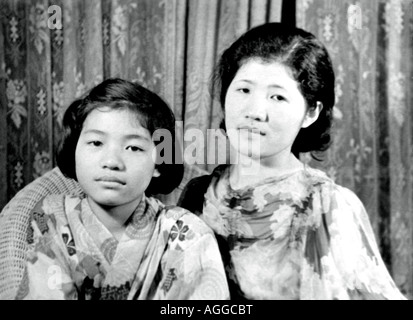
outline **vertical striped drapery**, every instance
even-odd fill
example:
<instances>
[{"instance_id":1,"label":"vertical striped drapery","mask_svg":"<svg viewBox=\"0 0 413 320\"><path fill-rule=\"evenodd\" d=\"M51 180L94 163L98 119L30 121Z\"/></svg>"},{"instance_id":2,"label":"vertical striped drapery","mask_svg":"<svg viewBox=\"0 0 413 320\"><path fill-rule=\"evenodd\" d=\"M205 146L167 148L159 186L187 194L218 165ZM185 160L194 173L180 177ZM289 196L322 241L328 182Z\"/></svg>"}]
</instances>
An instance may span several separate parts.
<instances>
[{"instance_id":1,"label":"vertical striped drapery","mask_svg":"<svg viewBox=\"0 0 413 320\"><path fill-rule=\"evenodd\" d=\"M218 54L239 35L253 25L267 21L280 21L282 0L55 0L1 0L0 5L0 89L0 128L0 208L25 185L54 167L54 155L60 136L62 114L70 102L104 79L111 77L120 77L140 82L163 97L171 106L180 122L177 126L181 141L196 148L198 167L211 170L217 163L207 165L208 150L205 139L190 141L191 136L185 136L184 132L190 133L192 128L201 129L205 138L207 129L218 128L222 115L220 107L210 94L209 85L211 73Z\"/></svg>"},{"instance_id":2,"label":"vertical striped drapery","mask_svg":"<svg viewBox=\"0 0 413 320\"><path fill-rule=\"evenodd\" d=\"M355 191L366 207L382 251L382 255L398 286L407 296L412 297L413 287L413 202L413 152L412 136L413 104L412 85L413 41L413 2L409 0L352 1L348 0L297 0L297 26L307 29L317 35L326 45L331 53L336 73L336 86L337 102L335 108L335 129L334 142L321 166L339 183Z\"/></svg>"}]
</instances>

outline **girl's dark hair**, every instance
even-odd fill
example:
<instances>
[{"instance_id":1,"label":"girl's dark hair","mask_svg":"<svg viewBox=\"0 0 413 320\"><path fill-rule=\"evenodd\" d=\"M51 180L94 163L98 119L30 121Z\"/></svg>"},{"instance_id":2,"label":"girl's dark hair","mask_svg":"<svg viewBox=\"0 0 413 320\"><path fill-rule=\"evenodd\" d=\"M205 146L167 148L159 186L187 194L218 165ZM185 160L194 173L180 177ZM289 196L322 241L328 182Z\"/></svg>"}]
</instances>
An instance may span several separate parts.
<instances>
[{"instance_id":1,"label":"girl's dark hair","mask_svg":"<svg viewBox=\"0 0 413 320\"><path fill-rule=\"evenodd\" d=\"M309 108L315 108L318 101L322 103L323 108L317 120L309 127L301 129L292 146L292 152L297 156L302 152L310 152L314 159L316 153L327 150L331 143L332 108L335 102L335 78L332 63L326 48L314 35L301 29L279 23L268 23L249 30L239 38L228 48L224 51L218 63L213 76L212 89L220 98L221 105L225 113L225 99L228 88L241 66L250 59L259 59L265 62L279 62L291 69L294 79L298 82L300 90ZM222 129L226 128L221 124Z\"/></svg>"},{"instance_id":2,"label":"girl's dark hair","mask_svg":"<svg viewBox=\"0 0 413 320\"><path fill-rule=\"evenodd\" d=\"M160 174L159 178L154 176L145 192L146 195L165 194L169 193L180 184L183 177L184 168L182 159L175 159L175 155L180 155L179 149L176 153L175 148L181 147L176 143L175 134L175 118L173 112L169 107L158 95L138 84L125 80L117 78L112 78L104 81L89 91L85 97L74 101L65 112L63 119L63 135L56 155L57 165L64 175L70 178L77 180L75 167L75 152L79 137L85 120L91 111L104 106L113 109L127 108L139 115L139 120L142 126L146 128L152 136L159 129L166 130L171 134L172 140L172 144L166 151L164 148L163 152L171 152L173 154L163 155L164 158L172 159L171 163L156 161L156 167ZM153 139L156 146L163 141L159 139Z\"/></svg>"}]
</instances>

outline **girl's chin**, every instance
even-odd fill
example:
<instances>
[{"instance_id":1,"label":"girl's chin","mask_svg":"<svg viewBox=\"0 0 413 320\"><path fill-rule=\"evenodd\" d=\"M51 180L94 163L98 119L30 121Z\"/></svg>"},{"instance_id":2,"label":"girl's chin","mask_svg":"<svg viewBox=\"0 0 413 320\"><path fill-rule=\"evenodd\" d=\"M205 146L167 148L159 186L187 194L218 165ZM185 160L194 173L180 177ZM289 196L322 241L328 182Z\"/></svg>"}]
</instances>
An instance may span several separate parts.
<instances>
[{"instance_id":1,"label":"girl's chin","mask_svg":"<svg viewBox=\"0 0 413 320\"><path fill-rule=\"evenodd\" d=\"M106 208L111 208L121 206L121 203L120 203L116 201L110 201L104 200L106 201L94 201L98 206Z\"/></svg>"},{"instance_id":2,"label":"girl's chin","mask_svg":"<svg viewBox=\"0 0 413 320\"><path fill-rule=\"evenodd\" d=\"M107 193L105 195L103 194L98 195L100 196L94 197L90 195L89 198L90 199L97 204L101 206L109 207L118 206L122 205L125 201L119 197L111 195Z\"/></svg>"}]
</instances>

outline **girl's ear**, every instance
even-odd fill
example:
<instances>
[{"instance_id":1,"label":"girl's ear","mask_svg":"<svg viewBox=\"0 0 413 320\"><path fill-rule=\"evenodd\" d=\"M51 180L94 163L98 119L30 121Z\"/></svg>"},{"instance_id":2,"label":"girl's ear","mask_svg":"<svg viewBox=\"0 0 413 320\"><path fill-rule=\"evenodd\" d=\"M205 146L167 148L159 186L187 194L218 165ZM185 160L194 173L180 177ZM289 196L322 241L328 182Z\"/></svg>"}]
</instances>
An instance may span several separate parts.
<instances>
[{"instance_id":1,"label":"girl's ear","mask_svg":"<svg viewBox=\"0 0 413 320\"><path fill-rule=\"evenodd\" d=\"M155 177L156 178L160 176L160 173L156 167L153 173L152 177Z\"/></svg>"},{"instance_id":2,"label":"girl's ear","mask_svg":"<svg viewBox=\"0 0 413 320\"><path fill-rule=\"evenodd\" d=\"M315 108L310 108L308 109L304 119L301 127L303 128L307 128L308 127L315 122L318 118L320 113L323 108L323 104L321 102L317 101L316 106Z\"/></svg>"}]
</instances>

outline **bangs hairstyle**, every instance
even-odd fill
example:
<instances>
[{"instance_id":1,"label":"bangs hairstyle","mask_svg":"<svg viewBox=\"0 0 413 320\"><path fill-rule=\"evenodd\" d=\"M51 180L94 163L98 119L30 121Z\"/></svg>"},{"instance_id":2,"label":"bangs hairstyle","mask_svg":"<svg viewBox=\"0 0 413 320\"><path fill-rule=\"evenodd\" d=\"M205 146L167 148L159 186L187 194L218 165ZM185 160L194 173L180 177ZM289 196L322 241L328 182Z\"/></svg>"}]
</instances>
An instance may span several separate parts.
<instances>
[{"instance_id":1,"label":"bangs hairstyle","mask_svg":"<svg viewBox=\"0 0 413 320\"><path fill-rule=\"evenodd\" d=\"M175 118L172 111L163 99L153 92L136 83L116 78L112 78L104 81L92 89L84 98L76 100L71 104L65 112L62 123L63 129L63 133L56 156L57 165L65 176L77 180L75 166L75 151L85 119L93 110L103 107L108 107L113 110L126 108L137 115L136 119L145 128L149 131L156 147L164 140L154 138L155 131L159 129L166 130L171 134L172 140L172 146L168 149L168 152L172 151L172 162L168 163L157 161L155 167L160 172L160 177L153 177L145 193L148 196L159 194L167 194L173 191L180 183L183 177L184 168L182 159L176 159L175 156L180 155L180 150L174 150L181 147L177 144L175 133Z\"/></svg>"},{"instance_id":2,"label":"bangs hairstyle","mask_svg":"<svg viewBox=\"0 0 413 320\"><path fill-rule=\"evenodd\" d=\"M309 127L301 129L292 146L292 152L298 157L299 153L306 152L311 152L312 157L319 160L316 155L321 152L327 150L331 143L332 109L335 102L335 77L331 59L324 45L312 34L301 29L278 23L268 23L249 30L224 51L214 71L211 89L215 96L218 96L225 115L225 99L228 88L241 66L252 59L261 60L265 63L279 62L290 69L294 78L297 82L299 89L305 100L308 108L315 108L318 100L324 106L317 120ZM225 130L225 126L223 122L220 127Z\"/></svg>"}]
</instances>

